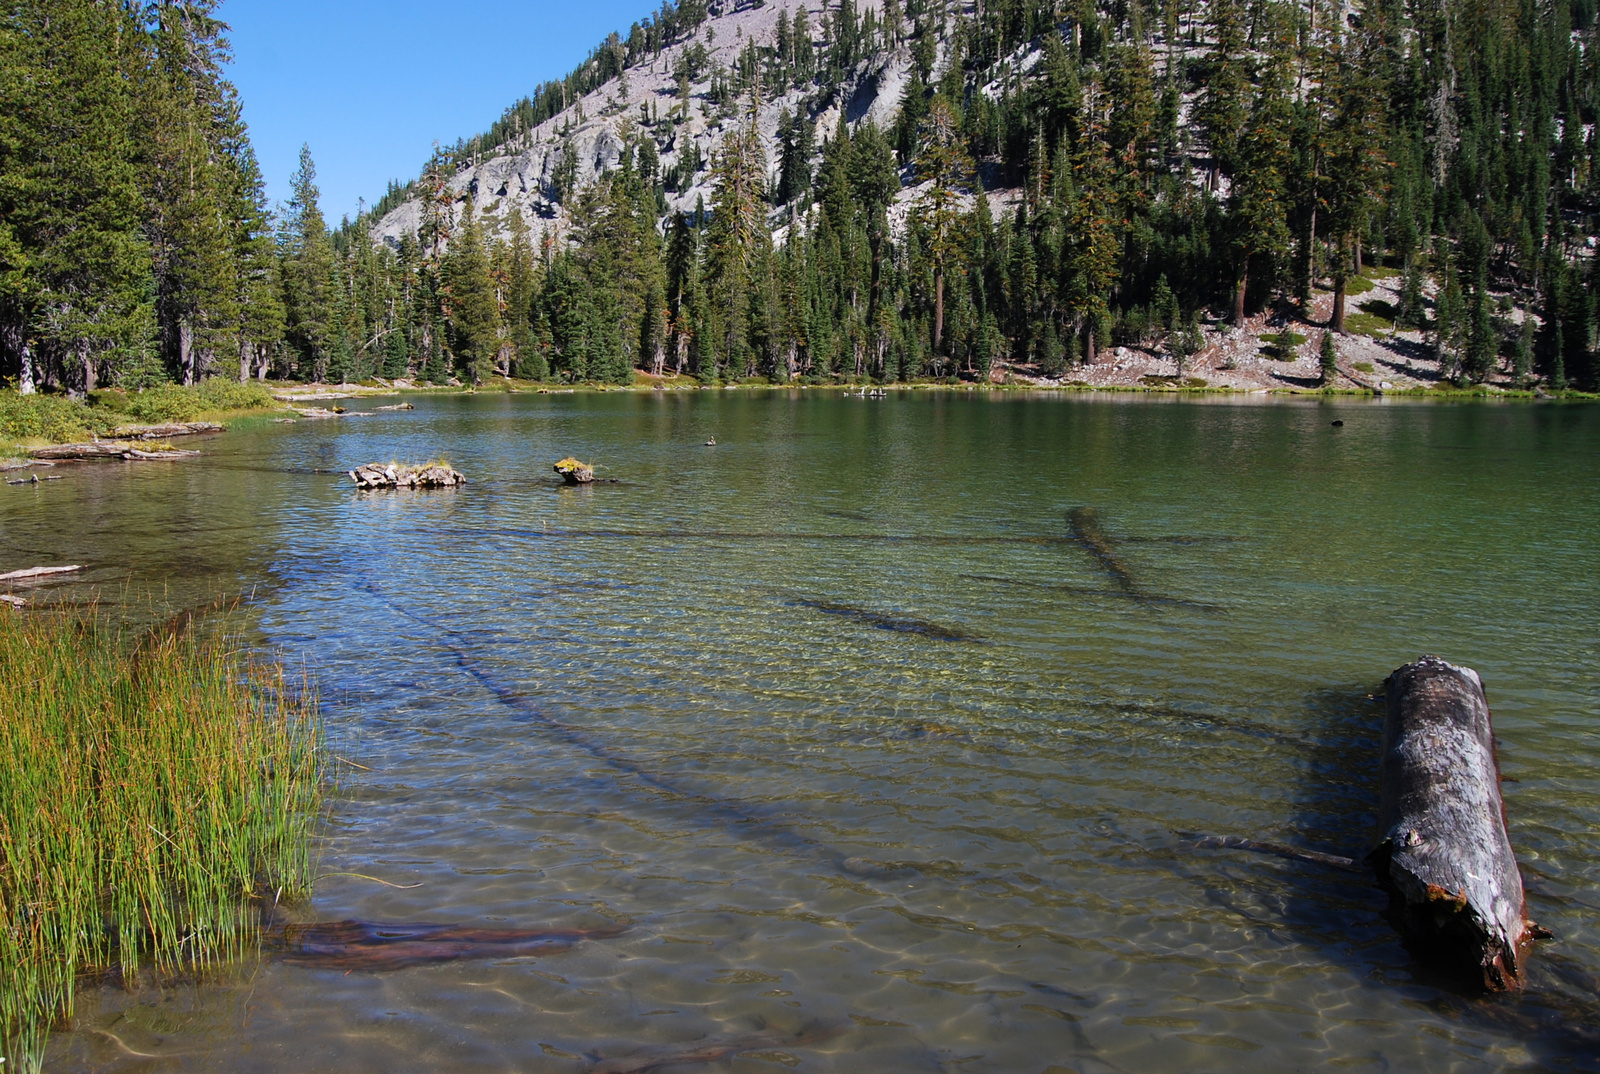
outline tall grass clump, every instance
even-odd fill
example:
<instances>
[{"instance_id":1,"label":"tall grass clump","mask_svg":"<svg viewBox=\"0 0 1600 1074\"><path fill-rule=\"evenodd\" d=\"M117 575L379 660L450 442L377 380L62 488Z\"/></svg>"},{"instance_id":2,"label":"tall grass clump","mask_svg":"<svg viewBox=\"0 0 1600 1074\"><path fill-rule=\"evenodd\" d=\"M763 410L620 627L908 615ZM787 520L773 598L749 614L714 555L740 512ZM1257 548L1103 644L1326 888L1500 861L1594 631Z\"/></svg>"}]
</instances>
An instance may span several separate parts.
<instances>
[{"instance_id":1,"label":"tall grass clump","mask_svg":"<svg viewBox=\"0 0 1600 1074\"><path fill-rule=\"evenodd\" d=\"M279 667L252 663L225 633L201 637L189 629L136 637L90 611L57 615L0 610L0 1038L7 1070L37 1068L50 1024L72 1014L74 980L83 973L118 971L127 978L145 966L167 971L199 967L246 951L274 899L309 893L310 837L321 793L321 749L314 703L295 702Z\"/></svg>"}]
</instances>

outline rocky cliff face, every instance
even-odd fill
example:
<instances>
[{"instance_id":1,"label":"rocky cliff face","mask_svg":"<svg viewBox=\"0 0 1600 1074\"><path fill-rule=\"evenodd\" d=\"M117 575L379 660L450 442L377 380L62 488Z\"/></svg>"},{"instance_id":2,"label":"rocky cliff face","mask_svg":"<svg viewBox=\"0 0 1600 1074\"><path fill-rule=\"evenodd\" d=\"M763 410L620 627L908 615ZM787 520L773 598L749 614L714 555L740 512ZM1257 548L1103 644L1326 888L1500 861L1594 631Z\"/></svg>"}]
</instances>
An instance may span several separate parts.
<instances>
[{"instance_id":1,"label":"rocky cliff face","mask_svg":"<svg viewBox=\"0 0 1600 1074\"><path fill-rule=\"evenodd\" d=\"M566 212L561 187L565 182L574 192L594 183L598 176L618 165L628 135L643 132L653 137L663 173L678 166L685 156L703 162L703 167L666 195L668 212L693 210L702 197L709 206L712 196L710 167L725 132L740 122L746 103L736 100L720 106L710 101L713 71L731 69L751 39L761 46L773 43L780 11L792 18L804 10L816 42L826 9L811 0L770 0L761 7L716 7L695 32L652 59L607 82L477 165L456 171L446 182L457 215L469 195L490 231L503 224L513 207L520 207L534 237L563 234ZM819 93L816 86L792 89L761 104L757 121L773 172L778 164L780 114L804 111L816 125L817 151L836 128L841 108L852 127L866 121L887 128L897 114L912 60L905 46L864 57L836 91ZM405 234L414 234L423 220L421 197L414 197L384 215L373 227L374 238L394 245ZM706 60L692 85L688 117L679 117L676 71L686 51L704 49ZM881 0L863 0L857 12L880 11Z\"/></svg>"}]
</instances>

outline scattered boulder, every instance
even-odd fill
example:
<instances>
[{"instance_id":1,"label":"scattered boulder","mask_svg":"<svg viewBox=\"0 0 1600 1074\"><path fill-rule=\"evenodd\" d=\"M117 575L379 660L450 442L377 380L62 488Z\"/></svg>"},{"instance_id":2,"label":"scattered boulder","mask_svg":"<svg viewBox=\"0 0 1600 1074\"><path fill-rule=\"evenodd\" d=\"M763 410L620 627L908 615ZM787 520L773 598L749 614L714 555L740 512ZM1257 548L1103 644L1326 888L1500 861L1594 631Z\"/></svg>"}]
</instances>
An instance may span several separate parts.
<instances>
[{"instance_id":1,"label":"scattered boulder","mask_svg":"<svg viewBox=\"0 0 1600 1074\"><path fill-rule=\"evenodd\" d=\"M467 478L441 461L416 466L394 464L368 464L348 472L351 479L363 490L385 488L424 488L453 487L466 484Z\"/></svg>"},{"instance_id":2,"label":"scattered boulder","mask_svg":"<svg viewBox=\"0 0 1600 1074\"><path fill-rule=\"evenodd\" d=\"M567 457L554 464L553 470L562 476L566 483L574 485L592 483L594 479L594 473L592 464L583 463L574 457Z\"/></svg>"}]
</instances>

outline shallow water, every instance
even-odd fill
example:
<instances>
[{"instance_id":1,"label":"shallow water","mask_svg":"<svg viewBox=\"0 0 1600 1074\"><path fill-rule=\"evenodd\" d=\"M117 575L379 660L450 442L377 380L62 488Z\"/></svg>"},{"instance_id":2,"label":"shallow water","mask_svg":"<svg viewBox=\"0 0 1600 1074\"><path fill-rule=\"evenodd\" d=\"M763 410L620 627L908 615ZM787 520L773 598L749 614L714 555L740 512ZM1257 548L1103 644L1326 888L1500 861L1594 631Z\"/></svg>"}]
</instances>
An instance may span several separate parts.
<instances>
[{"instance_id":1,"label":"shallow water","mask_svg":"<svg viewBox=\"0 0 1600 1074\"><path fill-rule=\"evenodd\" d=\"M61 468L62 481L0 489L0 570L47 561L91 564L85 580L39 592L176 606L245 591L261 642L311 667L343 766L321 857L326 876L298 917L526 928L628 928L548 955L455 961L380 972L263 962L207 982L90 992L50 1053L54 1070L581 1070L609 1058L613 1069L912 1071L1474 1070L1600 1066L1600 896L1600 667L1600 408L1569 406L895 394L884 401L779 391L418 398L416 410L233 431L184 462ZM1198 834L1247 836L1358 856L1371 844L1379 708L1368 697L1390 669L1427 651L1479 669L1495 713L1511 828L1537 919L1559 937L1537 949L1529 994L1516 1000L1464 1001L1418 971L1380 916L1384 900L1367 878L1282 858L1188 847ZM339 471L367 461L441 455L472 478L462 490L358 494ZM594 459L615 485L560 488L548 466L567 453Z\"/></svg>"}]
</instances>

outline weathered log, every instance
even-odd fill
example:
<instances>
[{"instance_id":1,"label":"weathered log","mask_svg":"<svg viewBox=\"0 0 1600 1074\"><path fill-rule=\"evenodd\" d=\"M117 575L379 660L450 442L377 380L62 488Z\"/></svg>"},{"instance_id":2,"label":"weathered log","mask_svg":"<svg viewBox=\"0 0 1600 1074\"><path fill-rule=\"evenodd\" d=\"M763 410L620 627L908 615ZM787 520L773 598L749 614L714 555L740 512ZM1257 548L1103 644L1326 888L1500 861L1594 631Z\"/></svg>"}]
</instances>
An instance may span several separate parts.
<instances>
[{"instance_id":1,"label":"weathered log","mask_svg":"<svg viewBox=\"0 0 1600 1074\"><path fill-rule=\"evenodd\" d=\"M407 402L403 402L398 404L376 407L375 409L379 411L394 411L411 410L415 409L414 404Z\"/></svg>"},{"instance_id":2,"label":"weathered log","mask_svg":"<svg viewBox=\"0 0 1600 1074\"><path fill-rule=\"evenodd\" d=\"M155 451L137 447L132 442L125 441L100 441L70 444L59 444L33 449L32 456L37 459L48 460L82 460L98 458L133 459L159 459L198 456L198 451L156 446Z\"/></svg>"},{"instance_id":3,"label":"weathered log","mask_svg":"<svg viewBox=\"0 0 1600 1074\"><path fill-rule=\"evenodd\" d=\"M417 466L386 464L366 464L347 473L360 489L397 488L425 488L452 487L467 484L467 478L444 463L436 462Z\"/></svg>"},{"instance_id":4,"label":"weathered log","mask_svg":"<svg viewBox=\"0 0 1600 1074\"><path fill-rule=\"evenodd\" d=\"M79 571L83 568L79 565L66 565L62 566L44 566L22 569L4 573L0 573L0 582L6 582L31 579L39 577Z\"/></svg>"},{"instance_id":5,"label":"weathered log","mask_svg":"<svg viewBox=\"0 0 1600 1074\"><path fill-rule=\"evenodd\" d=\"M566 483L575 485L592 483L594 479L594 473L592 464L584 463L570 456L555 463L553 467L554 471L562 476Z\"/></svg>"},{"instance_id":6,"label":"weathered log","mask_svg":"<svg viewBox=\"0 0 1600 1074\"><path fill-rule=\"evenodd\" d=\"M290 925L268 939L269 948L277 948L278 958L293 964L349 970L390 970L423 964L479 958L536 957L570 947L583 940L610 938L623 934L625 926L615 925L586 929L492 929L440 924L384 924L348 920Z\"/></svg>"},{"instance_id":7,"label":"weathered log","mask_svg":"<svg viewBox=\"0 0 1600 1074\"><path fill-rule=\"evenodd\" d=\"M222 432L226 428L221 424L209 422L184 422L178 423L121 426L113 430L113 437L141 440L166 439L172 437Z\"/></svg>"},{"instance_id":8,"label":"weathered log","mask_svg":"<svg viewBox=\"0 0 1600 1074\"><path fill-rule=\"evenodd\" d=\"M1521 988L1525 949L1536 928L1526 919L1523 885L1507 832L1489 709L1478 673L1430 655L1395 670L1386 681L1387 712L1381 768L1380 843L1370 856L1382 885L1391 893L1390 917L1418 959L1462 975L1466 982L1489 992L1513 991Z\"/></svg>"}]
</instances>

